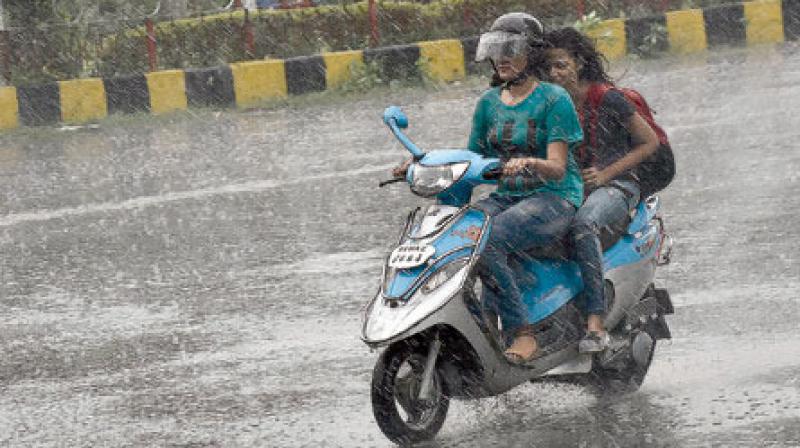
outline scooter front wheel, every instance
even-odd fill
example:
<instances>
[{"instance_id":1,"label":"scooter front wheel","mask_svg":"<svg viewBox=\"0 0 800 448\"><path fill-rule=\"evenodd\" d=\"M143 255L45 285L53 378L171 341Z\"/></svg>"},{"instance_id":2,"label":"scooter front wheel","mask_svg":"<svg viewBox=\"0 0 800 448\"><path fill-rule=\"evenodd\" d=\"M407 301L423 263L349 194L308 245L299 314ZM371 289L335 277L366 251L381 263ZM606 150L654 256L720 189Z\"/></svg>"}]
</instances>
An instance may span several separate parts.
<instances>
[{"instance_id":1,"label":"scooter front wheel","mask_svg":"<svg viewBox=\"0 0 800 448\"><path fill-rule=\"evenodd\" d=\"M425 399L419 398L426 358L426 351L419 347L414 347L405 340L388 347L379 358L373 372L371 396L374 416L378 425L382 431L392 442L403 445L433 439L444 423L449 407L449 402L440 374L435 370L432 379L429 396Z\"/></svg>"}]
</instances>

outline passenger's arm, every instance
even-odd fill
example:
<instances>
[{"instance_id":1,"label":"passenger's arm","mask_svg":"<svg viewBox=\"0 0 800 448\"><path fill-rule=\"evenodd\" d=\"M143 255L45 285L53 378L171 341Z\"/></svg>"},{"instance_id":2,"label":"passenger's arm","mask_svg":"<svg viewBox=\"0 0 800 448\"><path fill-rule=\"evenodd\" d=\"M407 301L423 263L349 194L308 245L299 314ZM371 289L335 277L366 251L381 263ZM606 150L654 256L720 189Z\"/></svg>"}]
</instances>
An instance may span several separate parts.
<instances>
[{"instance_id":1,"label":"passenger's arm","mask_svg":"<svg viewBox=\"0 0 800 448\"><path fill-rule=\"evenodd\" d=\"M627 123L631 134L634 146L627 154L612 164L602 170L590 169L584 171L584 182L591 188L596 188L605 184L626 171L635 167L655 152L659 144L657 135L646 121L638 113L634 113L630 117Z\"/></svg>"}]
</instances>

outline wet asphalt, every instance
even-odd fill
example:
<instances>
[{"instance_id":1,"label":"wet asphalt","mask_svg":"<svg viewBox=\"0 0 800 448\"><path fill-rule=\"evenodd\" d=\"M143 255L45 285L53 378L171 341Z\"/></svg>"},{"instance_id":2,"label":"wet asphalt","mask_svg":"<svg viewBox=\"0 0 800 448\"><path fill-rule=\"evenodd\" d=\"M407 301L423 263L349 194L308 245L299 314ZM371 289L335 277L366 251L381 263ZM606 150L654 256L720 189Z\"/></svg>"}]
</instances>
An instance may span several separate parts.
<instances>
[{"instance_id":1,"label":"wet asphalt","mask_svg":"<svg viewBox=\"0 0 800 448\"><path fill-rule=\"evenodd\" d=\"M369 401L369 380L376 357L359 340L359 308L377 290L382 258L395 240L407 208L424 203L401 184L378 190L377 183L404 154L379 121L386 104L402 105L411 119L410 136L425 148L464 146L472 111L483 84L474 80L442 88L382 90L366 97L293 103L289 108L243 112L199 112L155 119L112 119L96 129L30 129L0 136L0 446L228 447L391 446L374 424ZM800 46L784 45L728 50L700 56L617 63L613 73L644 93L669 133L676 152L678 177L662 197L667 228L676 239L672 264L658 271L658 283L671 291L677 312L669 320L675 338L659 345L650 373L639 393L617 398L599 398L576 386L539 384L519 387L500 397L455 403L437 440L425 446L660 447L800 446L800 345L798 339L800 268L800 148Z\"/></svg>"}]
</instances>

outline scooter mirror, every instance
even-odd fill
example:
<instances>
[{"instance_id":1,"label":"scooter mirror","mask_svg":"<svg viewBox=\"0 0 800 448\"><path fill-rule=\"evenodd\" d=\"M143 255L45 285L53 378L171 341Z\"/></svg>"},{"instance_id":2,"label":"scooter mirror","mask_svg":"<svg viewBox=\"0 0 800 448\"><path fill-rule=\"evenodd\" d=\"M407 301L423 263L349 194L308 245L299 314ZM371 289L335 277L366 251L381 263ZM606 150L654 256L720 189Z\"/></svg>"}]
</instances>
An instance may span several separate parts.
<instances>
[{"instance_id":1,"label":"scooter mirror","mask_svg":"<svg viewBox=\"0 0 800 448\"><path fill-rule=\"evenodd\" d=\"M401 129L406 129L408 126L408 118L400 108L396 106L390 106L385 109L383 116L383 120L385 124L390 125L391 122L393 122Z\"/></svg>"}]
</instances>

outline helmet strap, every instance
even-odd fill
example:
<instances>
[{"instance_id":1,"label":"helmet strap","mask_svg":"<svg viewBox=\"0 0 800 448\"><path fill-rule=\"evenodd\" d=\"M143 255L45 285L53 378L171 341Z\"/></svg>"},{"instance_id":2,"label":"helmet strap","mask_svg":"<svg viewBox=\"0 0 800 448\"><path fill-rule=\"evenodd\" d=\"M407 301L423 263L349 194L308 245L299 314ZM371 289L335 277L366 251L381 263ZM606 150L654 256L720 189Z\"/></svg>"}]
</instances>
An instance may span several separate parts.
<instances>
[{"instance_id":1,"label":"helmet strap","mask_svg":"<svg viewBox=\"0 0 800 448\"><path fill-rule=\"evenodd\" d=\"M505 83L506 88L509 88L511 86L522 84L528 77L529 75L529 71L527 67L526 68L526 69L520 72L517 76L510 80Z\"/></svg>"},{"instance_id":2,"label":"helmet strap","mask_svg":"<svg viewBox=\"0 0 800 448\"><path fill-rule=\"evenodd\" d=\"M508 81L504 81L502 85L505 90L512 86L520 84L528 77L530 69L527 66L524 70L519 73L512 79ZM495 74L499 77L499 75L496 64L494 62L491 58L488 59L491 64Z\"/></svg>"}]
</instances>

